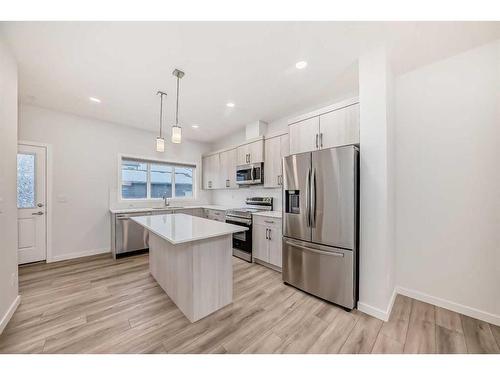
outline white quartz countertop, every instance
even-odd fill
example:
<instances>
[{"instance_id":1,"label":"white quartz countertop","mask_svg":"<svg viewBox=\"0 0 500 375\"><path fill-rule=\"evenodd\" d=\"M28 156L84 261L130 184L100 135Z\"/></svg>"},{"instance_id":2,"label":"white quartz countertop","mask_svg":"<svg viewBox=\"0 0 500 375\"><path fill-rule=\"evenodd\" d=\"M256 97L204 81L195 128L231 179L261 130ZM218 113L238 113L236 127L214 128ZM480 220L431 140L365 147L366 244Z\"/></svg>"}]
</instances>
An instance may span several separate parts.
<instances>
[{"instance_id":1,"label":"white quartz countertop","mask_svg":"<svg viewBox=\"0 0 500 375\"><path fill-rule=\"evenodd\" d=\"M148 207L150 208L122 208L124 209L116 208L110 208L110 212L114 214L139 213L137 212L150 212L168 210L175 210L190 209L203 208L216 210L225 211L234 208L234 207L218 205L203 205L183 206L179 206L171 205L173 206L158 207L154 208Z\"/></svg>"},{"instance_id":2,"label":"white quartz countertop","mask_svg":"<svg viewBox=\"0 0 500 375\"><path fill-rule=\"evenodd\" d=\"M162 215L142 216L132 217L131 219L155 234L175 245L188 242L206 239L248 230L247 227L240 226L197 217L185 214L171 214L167 215Z\"/></svg>"},{"instance_id":3,"label":"white quartz countertop","mask_svg":"<svg viewBox=\"0 0 500 375\"><path fill-rule=\"evenodd\" d=\"M282 218L282 212L280 211L263 211L261 212L257 212L252 214L255 216L259 216L275 218L280 219Z\"/></svg>"}]
</instances>

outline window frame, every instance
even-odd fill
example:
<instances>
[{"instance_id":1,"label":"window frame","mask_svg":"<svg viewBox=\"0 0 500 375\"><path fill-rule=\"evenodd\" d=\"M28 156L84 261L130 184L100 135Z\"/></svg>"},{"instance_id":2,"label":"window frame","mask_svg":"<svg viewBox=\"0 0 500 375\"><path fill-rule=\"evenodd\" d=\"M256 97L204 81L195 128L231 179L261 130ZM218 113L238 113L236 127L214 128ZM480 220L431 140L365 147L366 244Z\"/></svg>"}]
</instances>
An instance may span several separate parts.
<instances>
[{"instance_id":1,"label":"window frame","mask_svg":"<svg viewBox=\"0 0 500 375\"><path fill-rule=\"evenodd\" d=\"M163 198L151 198L151 164L164 164L172 167L172 177L171 181L172 185L172 197L168 198L171 200L177 200L184 201L195 200L197 195L197 163L193 162L175 162L167 160L132 155L118 154L118 189L117 193L119 202L156 202L163 201ZM122 176L122 164L123 160L130 160L140 162L147 163L146 190L146 198L124 198L122 188L123 183ZM192 168L193 172L192 180L193 192L192 197L175 197L175 167Z\"/></svg>"}]
</instances>

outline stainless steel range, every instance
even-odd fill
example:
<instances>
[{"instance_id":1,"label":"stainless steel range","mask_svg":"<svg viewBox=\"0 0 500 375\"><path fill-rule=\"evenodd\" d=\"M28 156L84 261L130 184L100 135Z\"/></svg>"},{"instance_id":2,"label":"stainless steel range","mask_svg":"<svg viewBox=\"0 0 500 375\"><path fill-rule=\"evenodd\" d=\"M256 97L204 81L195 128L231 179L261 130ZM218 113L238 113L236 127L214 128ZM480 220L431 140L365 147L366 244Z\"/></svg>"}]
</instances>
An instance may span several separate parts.
<instances>
[{"instance_id":1,"label":"stainless steel range","mask_svg":"<svg viewBox=\"0 0 500 375\"><path fill-rule=\"evenodd\" d=\"M247 231L233 234L233 255L252 263L252 214L259 211L272 211L273 207L273 197L253 197L246 199L246 206L241 208L230 210L226 212L226 222L228 223L245 226L250 229Z\"/></svg>"}]
</instances>

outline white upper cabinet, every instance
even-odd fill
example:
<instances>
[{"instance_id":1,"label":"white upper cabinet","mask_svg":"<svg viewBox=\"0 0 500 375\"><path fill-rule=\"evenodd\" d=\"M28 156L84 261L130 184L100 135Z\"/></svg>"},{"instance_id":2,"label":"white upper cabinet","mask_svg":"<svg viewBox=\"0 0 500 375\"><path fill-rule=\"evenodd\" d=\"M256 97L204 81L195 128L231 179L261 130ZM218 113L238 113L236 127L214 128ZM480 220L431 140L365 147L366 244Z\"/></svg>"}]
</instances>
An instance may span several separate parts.
<instances>
[{"instance_id":1,"label":"white upper cabinet","mask_svg":"<svg viewBox=\"0 0 500 375\"><path fill-rule=\"evenodd\" d=\"M320 136L319 143L319 148L328 148L359 143L359 103L341 109L324 114L319 116L319 132Z\"/></svg>"},{"instance_id":2,"label":"white upper cabinet","mask_svg":"<svg viewBox=\"0 0 500 375\"><path fill-rule=\"evenodd\" d=\"M319 117L314 117L289 125L290 147L290 153L295 154L312 151L318 148L317 144L319 131Z\"/></svg>"},{"instance_id":3,"label":"white upper cabinet","mask_svg":"<svg viewBox=\"0 0 500 375\"><path fill-rule=\"evenodd\" d=\"M242 145L237 148L237 165L244 165L252 163L259 163L264 161L264 140L259 140L254 142L253 142Z\"/></svg>"},{"instance_id":4,"label":"white upper cabinet","mask_svg":"<svg viewBox=\"0 0 500 375\"><path fill-rule=\"evenodd\" d=\"M295 154L345 145L354 144L359 144L359 129L360 125L359 116L359 102L356 97L299 117L290 121L289 127L290 143L290 153Z\"/></svg>"},{"instance_id":5,"label":"white upper cabinet","mask_svg":"<svg viewBox=\"0 0 500 375\"><path fill-rule=\"evenodd\" d=\"M233 189L238 188L236 181L236 167L239 165L264 162L264 140L260 139L256 141L244 144L240 146L229 149L222 150L208 155L202 156L202 183L203 189Z\"/></svg>"},{"instance_id":6,"label":"white upper cabinet","mask_svg":"<svg viewBox=\"0 0 500 375\"><path fill-rule=\"evenodd\" d=\"M237 148L229 150L220 153L220 179L222 188L237 188L236 179L236 170Z\"/></svg>"},{"instance_id":7,"label":"white upper cabinet","mask_svg":"<svg viewBox=\"0 0 500 375\"><path fill-rule=\"evenodd\" d=\"M289 137L287 133L283 135L266 139L264 143L265 145L264 181L264 187L273 188L282 186L282 158L289 155Z\"/></svg>"},{"instance_id":8,"label":"white upper cabinet","mask_svg":"<svg viewBox=\"0 0 500 375\"><path fill-rule=\"evenodd\" d=\"M219 154L214 154L212 155L206 156L202 158L202 169L203 189L217 189L221 187L220 166L220 161Z\"/></svg>"}]
</instances>

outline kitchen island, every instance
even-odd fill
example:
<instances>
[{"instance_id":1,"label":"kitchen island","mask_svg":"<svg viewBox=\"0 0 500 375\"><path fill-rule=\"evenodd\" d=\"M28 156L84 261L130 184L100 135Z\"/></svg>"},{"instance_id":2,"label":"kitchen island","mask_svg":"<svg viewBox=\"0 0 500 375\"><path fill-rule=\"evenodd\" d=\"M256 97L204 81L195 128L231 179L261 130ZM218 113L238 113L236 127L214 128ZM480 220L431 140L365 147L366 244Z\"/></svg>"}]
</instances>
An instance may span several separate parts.
<instances>
[{"instance_id":1,"label":"kitchen island","mask_svg":"<svg viewBox=\"0 0 500 375\"><path fill-rule=\"evenodd\" d=\"M184 214L171 214L167 215L141 216L130 218L149 231L149 265L150 273L167 294L190 321L194 322L216 311L232 302L232 234L246 230L248 228Z\"/></svg>"}]
</instances>

